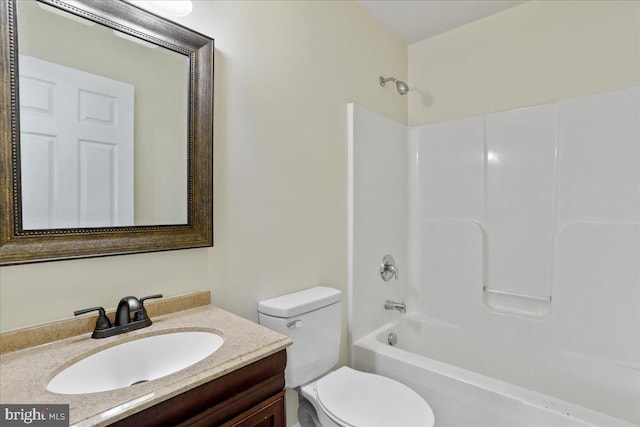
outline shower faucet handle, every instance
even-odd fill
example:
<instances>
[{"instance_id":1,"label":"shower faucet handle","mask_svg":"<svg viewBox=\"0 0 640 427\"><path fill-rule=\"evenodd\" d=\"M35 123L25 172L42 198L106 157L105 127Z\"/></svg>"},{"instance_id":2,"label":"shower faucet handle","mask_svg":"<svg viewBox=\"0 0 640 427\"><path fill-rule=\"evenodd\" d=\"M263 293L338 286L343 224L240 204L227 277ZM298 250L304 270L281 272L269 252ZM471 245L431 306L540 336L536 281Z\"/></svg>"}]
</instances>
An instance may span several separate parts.
<instances>
[{"instance_id":1,"label":"shower faucet handle","mask_svg":"<svg viewBox=\"0 0 640 427\"><path fill-rule=\"evenodd\" d=\"M390 255L385 255L382 260L380 264L380 274L381 278L385 281L389 281L393 276L397 281L398 277L398 268L396 264L395 259Z\"/></svg>"}]
</instances>

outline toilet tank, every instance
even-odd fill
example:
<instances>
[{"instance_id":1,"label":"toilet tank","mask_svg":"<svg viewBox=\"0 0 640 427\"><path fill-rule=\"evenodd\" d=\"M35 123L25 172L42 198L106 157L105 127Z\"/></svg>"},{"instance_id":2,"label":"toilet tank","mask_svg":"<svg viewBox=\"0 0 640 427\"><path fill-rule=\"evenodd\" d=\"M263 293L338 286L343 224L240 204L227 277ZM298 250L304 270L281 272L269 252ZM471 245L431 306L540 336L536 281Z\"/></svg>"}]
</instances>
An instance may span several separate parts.
<instances>
[{"instance_id":1,"label":"toilet tank","mask_svg":"<svg viewBox=\"0 0 640 427\"><path fill-rule=\"evenodd\" d=\"M341 291L328 287L319 286L263 301L258 304L259 320L260 324L290 337L294 343L287 350L287 364L285 372L286 388L293 388L303 385L321 376L331 370L338 362L341 337L342 320Z\"/></svg>"}]
</instances>

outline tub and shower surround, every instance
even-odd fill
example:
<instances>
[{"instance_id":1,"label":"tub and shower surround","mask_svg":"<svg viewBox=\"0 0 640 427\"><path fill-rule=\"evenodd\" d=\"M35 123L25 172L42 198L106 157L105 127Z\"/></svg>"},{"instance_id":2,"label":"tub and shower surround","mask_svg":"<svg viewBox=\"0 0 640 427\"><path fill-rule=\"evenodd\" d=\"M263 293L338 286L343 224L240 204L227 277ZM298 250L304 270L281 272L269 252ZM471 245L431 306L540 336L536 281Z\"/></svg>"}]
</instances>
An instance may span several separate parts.
<instances>
[{"instance_id":1,"label":"tub and shower surround","mask_svg":"<svg viewBox=\"0 0 640 427\"><path fill-rule=\"evenodd\" d=\"M404 129L390 140L385 132L401 125L354 105L353 110L353 174L351 297L352 310L369 310L368 316L350 318L353 343L399 315L385 312L380 303L385 297L405 298L410 316L417 318L409 347L422 348L428 357L640 425L640 88L632 88L496 113ZM373 194L377 186L360 172L374 170L388 181L404 182L404 190L396 188L395 205L406 207L397 212L388 204L364 204L362 194ZM372 254L382 254L403 245L400 268L405 273L398 282L383 282L369 271L377 268ZM393 230L392 239L377 232L385 225ZM389 159L405 155L404 170ZM389 218L403 214L407 216L390 223Z\"/></svg>"}]
</instances>

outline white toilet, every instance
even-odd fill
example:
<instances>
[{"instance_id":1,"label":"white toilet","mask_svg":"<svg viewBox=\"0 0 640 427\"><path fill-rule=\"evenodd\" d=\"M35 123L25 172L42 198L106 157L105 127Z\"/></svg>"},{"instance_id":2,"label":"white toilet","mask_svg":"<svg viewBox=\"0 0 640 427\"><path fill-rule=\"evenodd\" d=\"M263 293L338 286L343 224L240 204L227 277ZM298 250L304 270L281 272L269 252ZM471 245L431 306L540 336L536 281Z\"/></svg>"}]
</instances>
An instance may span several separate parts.
<instances>
[{"instance_id":1,"label":"white toilet","mask_svg":"<svg viewBox=\"0 0 640 427\"><path fill-rule=\"evenodd\" d=\"M271 299L259 303L259 320L262 325L289 336L294 342L287 350L287 366L285 372L286 388L295 388L301 398L298 414L302 427L388 427L392 426L413 427L433 427L434 415L428 403L408 387L392 379L343 367L331 372L338 361L342 321L341 292L335 289L319 286Z\"/></svg>"}]
</instances>

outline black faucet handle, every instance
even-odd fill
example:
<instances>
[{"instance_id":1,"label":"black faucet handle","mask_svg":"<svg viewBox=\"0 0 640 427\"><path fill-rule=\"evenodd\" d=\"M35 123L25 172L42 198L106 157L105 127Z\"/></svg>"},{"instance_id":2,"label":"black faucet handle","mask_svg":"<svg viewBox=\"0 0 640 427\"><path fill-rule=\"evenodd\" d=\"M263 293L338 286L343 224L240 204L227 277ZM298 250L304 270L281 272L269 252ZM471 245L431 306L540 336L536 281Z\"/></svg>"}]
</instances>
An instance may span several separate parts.
<instances>
[{"instance_id":1,"label":"black faucet handle","mask_svg":"<svg viewBox=\"0 0 640 427\"><path fill-rule=\"evenodd\" d=\"M94 311L98 311L99 313L98 317L96 321L95 330L102 330L111 328L111 323L109 319L106 315L105 311L103 307L95 307L91 308L74 311L74 315L76 316L88 313Z\"/></svg>"},{"instance_id":2,"label":"black faucet handle","mask_svg":"<svg viewBox=\"0 0 640 427\"><path fill-rule=\"evenodd\" d=\"M134 317L134 321L146 320L148 319L148 315L144 306L144 301L150 299L162 298L164 296L161 294L153 294L155 295L146 296L139 299L140 303L140 310L135 313Z\"/></svg>"},{"instance_id":3,"label":"black faucet handle","mask_svg":"<svg viewBox=\"0 0 640 427\"><path fill-rule=\"evenodd\" d=\"M145 300L152 299L161 298L164 296L161 294L156 294L148 296L147 296L140 298L140 303L143 304Z\"/></svg>"}]
</instances>

